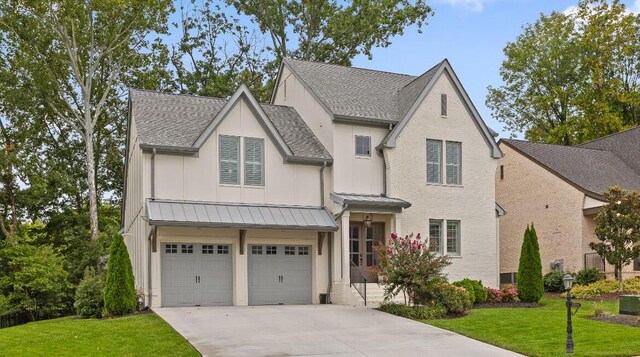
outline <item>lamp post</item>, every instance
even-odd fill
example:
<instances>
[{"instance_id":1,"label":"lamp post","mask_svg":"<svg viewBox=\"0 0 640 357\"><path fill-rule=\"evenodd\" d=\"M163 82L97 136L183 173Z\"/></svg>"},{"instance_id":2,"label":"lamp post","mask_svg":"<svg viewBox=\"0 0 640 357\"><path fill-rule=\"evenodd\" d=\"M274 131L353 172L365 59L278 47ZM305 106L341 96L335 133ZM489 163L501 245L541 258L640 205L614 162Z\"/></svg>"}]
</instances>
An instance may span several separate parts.
<instances>
[{"instance_id":1,"label":"lamp post","mask_svg":"<svg viewBox=\"0 0 640 357\"><path fill-rule=\"evenodd\" d=\"M566 293L567 301L566 300L567 314L567 330L566 349L566 353L570 354L574 353L574 344L572 336L572 320L571 322L572 310L571 312L572 306L571 290L574 280L572 276L567 273L563 278L563 282Z\"/></svg>"}]
</instances>

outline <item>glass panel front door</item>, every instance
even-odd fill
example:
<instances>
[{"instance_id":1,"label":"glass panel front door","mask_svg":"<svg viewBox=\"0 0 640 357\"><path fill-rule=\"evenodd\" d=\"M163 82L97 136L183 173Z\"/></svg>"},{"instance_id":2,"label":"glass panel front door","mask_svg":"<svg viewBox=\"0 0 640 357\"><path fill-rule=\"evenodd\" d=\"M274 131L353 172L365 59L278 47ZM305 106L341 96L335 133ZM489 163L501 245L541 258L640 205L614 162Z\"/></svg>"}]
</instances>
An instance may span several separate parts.
<instances>
[{"instance_id":1,"label":"glass panel front door","mask_svg":"<svg viewBox=\"0 0 640 357\"><path fill-rule=\"evenodd\" d=\"M384 223L372 223L370 227L366 227L362 222L350 222L349 235L350 259L353 264L357 266L362 266L363 270L368 281L375 282L377 278L376 273L367 268L376 265L378 260L377 254L373 248L384 241Z\"/></svg>"}]
</instances>

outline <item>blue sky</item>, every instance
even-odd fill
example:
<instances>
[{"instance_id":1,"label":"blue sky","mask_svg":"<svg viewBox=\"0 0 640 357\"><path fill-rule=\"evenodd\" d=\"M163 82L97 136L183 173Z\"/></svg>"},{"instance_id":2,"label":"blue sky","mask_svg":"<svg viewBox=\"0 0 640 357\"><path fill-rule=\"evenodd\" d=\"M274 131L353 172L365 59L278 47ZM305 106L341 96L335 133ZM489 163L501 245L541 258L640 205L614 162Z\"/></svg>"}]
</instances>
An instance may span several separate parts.
<instances>
[{"instance_id":1,"label":"blue sky","mask_svg":"<svg viewBox=\"0 0 640 357\"><path fill-rule=\"evenodd\" d=\"M490 111L485 105L488 85L496 87L501 84L499 69L504 58L502 51L507 42L513 41L520 32L523 25L535 22L541 13L548 14L555 10L561 12L576 5L578 1L552 0L434 0L428 1L436 12L421 35L413 28L408 29L404 35L393 40L391 46L374 50L372 61L362 55L353 61L353 66L419 75L444 58L448 58L461 81L486 123L504 137L508 137L510 133L503 131L502 124L491 117ZM640 8L640 0L623 1L631 11L637 12Z\"/></svg>"}]
</instances>

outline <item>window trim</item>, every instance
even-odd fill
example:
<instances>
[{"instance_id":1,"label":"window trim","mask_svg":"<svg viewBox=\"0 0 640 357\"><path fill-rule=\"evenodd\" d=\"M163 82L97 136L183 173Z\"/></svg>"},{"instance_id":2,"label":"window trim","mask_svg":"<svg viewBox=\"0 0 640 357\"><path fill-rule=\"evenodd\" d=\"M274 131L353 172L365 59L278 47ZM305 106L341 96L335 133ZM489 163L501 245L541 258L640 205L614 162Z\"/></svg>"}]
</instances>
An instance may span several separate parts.
<instances>
[{"instance_id":1,"label":"window trim","mask_svg":"<svg viewBox=\"0 0 640 357\"><path fill-rule=\"evenodd\" d=\"M426 165L426 180L427 184L443 184L443 164L442 166L443 160L443 140L434 139L430 139L426 138L426 148L425 152L426 158L425 157ZM439 147L437 167L438 167L438 182L429 181L429 163L430 165L429 156L429 142L438 143ZM433 162L430 163L433 165Z\"/></svg>"},{"instance_id":2,"label":"window trim","mask_svg":"<svg viewBox=\"0 0 640 357\"><path fill-rule=\"evenodd\" d=\"M461 220L446 220L446 255L453 257L462 257L461 240ZM456 236L455 238L456 242L456 248L457 248L455 252L449 252L449 223L457 223Z\"/></svg>"},{"instance_id":3,"label":"window trim","mask_svg":"<svg viewBox=\"0 0 640 357\"><path fill-rule=\"evenodd\" d=\"M462 186L462 142L454 141L446 141L445 146L445 181L446 185L458 186ZM449 157L446 152L446 147L450 144L458 144L459 149L458 154L458 160L457 169L458 167L457 183L449 183L448 180L449 167L450 165L448 161Z\"/></svg>"},{"instance_id":4,"label":"window trim","mask_svg":"<svg viewBox=\"0 0 640 357\"><path fill-rule=\"evenodd\" d=\"M445 220L441 219L428 218L428 231L429 243L431 243L431 239L434 239L431 235L431 227L432 223L436 223L439 224L439 237L437 237L438 241L438 251L434 253L439 255L443 255L444 242L443 241L444 231L443 233L444 224ZM429 245L429 249L431 248Z\"/></svg>"},{"instance_id":5,"label":"window trim","mask_svg":"<svg viewBox=\"0 0 640 357\"><path fill-rule=\"evenodd\" d=\"M355 149L355 156L358 158L371 158L371 136L361 135L355 135L354 141ZM367 140L368 142L368 153L366 154L359 154L358 151L358 138L362 138Z\"/></svg>"},{"instance_id":6,"label":"window trim","mask_svg":"<svg viewBox=\"0 0 640 357\"><path fill-rule=\"evenodd\" d=\"M242 147L242 137L233 135L226 135L220 134L218 137L218 180L219 184L224 185L231 185L236 186L241 185L242 165L242 154L240 151ZM237 153L238 153L236 161L237 169L237 178L236 182L223 182L222 171L223 173L222 166L223 162L222 157L222 138L237 138Z\"/></svg>"},{"instance_id":7,"label":"window trim","mask_svg":"<svg viewBox=\"0 0 640 357\"><path fill-rule=\"evenodd\" d=\"M265 142L264 138L254 137L242 137L242 166L243 170L242 175L243 179L242 181L244 186L257 187L264 187L266 179L266 166L265 159L266 161L265 148ZM250 141L254 141L261 142L262 146L261 171L261 184L247 184L247 173L246 166L248 163L246 157L246 148L247 138ZM257 163L253 162L251 164L255 165Z\"/></svg>"}]
</instances>

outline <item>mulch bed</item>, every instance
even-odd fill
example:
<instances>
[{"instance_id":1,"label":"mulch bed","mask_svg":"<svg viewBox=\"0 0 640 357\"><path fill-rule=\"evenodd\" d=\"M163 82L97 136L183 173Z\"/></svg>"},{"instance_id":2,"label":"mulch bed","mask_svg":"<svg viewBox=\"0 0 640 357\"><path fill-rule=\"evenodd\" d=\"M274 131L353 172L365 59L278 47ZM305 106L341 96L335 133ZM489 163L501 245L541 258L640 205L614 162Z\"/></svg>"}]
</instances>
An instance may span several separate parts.
<instances>
[{"instance_id":1,"label":"mulch bed","mask_svg":"<svg viewBox=\"0 0 640 357\"><path fill-rule=\"evenodd\" d=\"M629 326L636 327L640 327L640 316L624 315L601 315L601 316L589 318L592 320L603 322L611 323Z\"/></svg>"},{"instance_id":2,"label":"mulch bed","mask_svg":"<svg viewBox=\"0 0 640 357\"><path fill-rule=\"evenodd\" d=\"M537 303L517 302L511 302L509 303L488 303L474 304L472 308L474 309L489 308L539 308L545 305Z\"/></svg>"}]
</instances>

